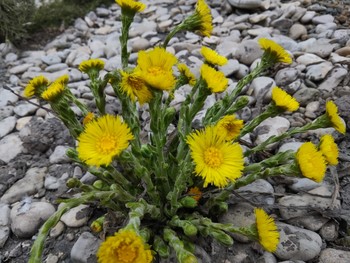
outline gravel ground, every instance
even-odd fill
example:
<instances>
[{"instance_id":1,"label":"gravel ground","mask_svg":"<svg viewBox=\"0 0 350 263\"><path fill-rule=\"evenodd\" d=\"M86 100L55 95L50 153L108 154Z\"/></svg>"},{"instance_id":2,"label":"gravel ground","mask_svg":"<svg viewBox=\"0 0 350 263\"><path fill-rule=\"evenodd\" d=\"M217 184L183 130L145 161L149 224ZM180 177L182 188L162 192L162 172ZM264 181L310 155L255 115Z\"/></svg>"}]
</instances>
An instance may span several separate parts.
<instances>
[{"instance_id":1,"label":"gravel ground","mask_svg":"<svg viewBox=\"0 0 350 263\"><path fill-rule=\"evenodd\" d=\"M70 197L75 193L68 190L64 183L73 176L84 182L93 181L93 177L65 157L65 150L75 144L65 127L50 113L11 93L8 88L20 95L29 79L41 74L52 80L64 74L70 74L69 86L74 94L89 105L94 107L86 76L76 69L81 61L91 58L100 58L106 60L106 72L120 67L120 50L117 43L120 32L120 10L115 4L110 7L101 7L76 20L75 24L40 49L17 50L0 43L0 262L28 262L30 248L41 223L57 209L56 199ZM310 122L325 112L325 101L331 99L338 105L339 113L349 128L350 90L349 66L350 62L350 1L326 1L230 0L224 1L210 0L215 27L212 37L203 39L191 33L181 34L170 42L170 50L183 62L187 63L197 76L201 63L199 51L202 44L210 46L229 59L229 66L220 68L230 80L230 89L253 68L262 53L256 41L259 37L271 38L286 48L294 57L291 67L279 67L268 76L260 77L243 90L242 94L250 96L252 103L237 114L247 122L270 100L268 91L276 84L299 100L301 107L298 112L275 118L263 124L249 138L253 144L257 144L269 136ZM271 153L288 149L297 149L302 142L309 140L317 142L322 134L332 133L340 149L340 165L328 172L324 182L319 184L306 179L292 179L281 176L272 180L260 180L231 197L229 213L222 219L243 226L251 221L252 204L264 207L276 218L281 234L281 243L275 254L264 252L255 244L236 235L234 247L224 248L212 242L198 240L197 254L202 262L245 263L290 263L295 262L350 263L348 227L350 222L350 154L349 133L342 135L329 128L306 133L284 141L272 148ZM64 262L97 262L91 255L101 241L99 236L90 232L89 224L104 212L93 206L81 206L66 215L50 234L46 242L43 262L49 263ZM144 13L137 16L130 32L130 64L135 63L137 50L151 47L158 43L169 30L193 10L194 0L186 1L155 0L146 2L148 7ZM118 113L122 107L107 87L108 113ZM174 107L182 102L189 87L183 87L175 96ZM140 107L140 114L147 134L147 112ZM205 108L210 107L222 94L208 97Z\"/></svg>"}]
</instances>

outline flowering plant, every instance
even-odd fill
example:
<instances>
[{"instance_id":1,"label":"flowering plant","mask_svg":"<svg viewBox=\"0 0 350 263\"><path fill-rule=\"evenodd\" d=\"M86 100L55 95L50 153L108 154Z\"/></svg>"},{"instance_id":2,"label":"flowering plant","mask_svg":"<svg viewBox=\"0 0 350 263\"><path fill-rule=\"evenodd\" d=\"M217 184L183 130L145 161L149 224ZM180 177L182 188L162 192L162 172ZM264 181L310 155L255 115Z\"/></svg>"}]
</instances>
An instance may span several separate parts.
<instances>
[{"instance_id":1,"label":"flowering plant","mask_svg":"<svg viewBox=\"0 0 350 263\"><path fill-rule=\"evenodd\" d=\"M284 113L298 110L300 104L280 87L272 88L272 101L262 113L246 124L234 114L248 104L248 99L240 94L243 88L256 77L264 73L276 63L292 64L292 58L281 46L271 40L262 38L259 43L264 52L258 65L246 76L239 81L235 89L209 108L202 119L201 128L195 131L193 121L209 95L225 91L229 80L217 68L227 63L227 59L208 47L202 47L201 51L204 61L198 78L166 48L172 37L180 31L189 30L204 36L210 36L212 29L212 19L209 8L204 0L198 0L194 13L173 29L165 39L163 44L146 51L139 51L136 67L130 67L127 46L129 28L136 13L143 11L146 6L141 2L130 0L115 0L122 10L121 51L122 68L100 77L105 63L100 58L81 62L79 69L88 75L91 81L90 87L95 99L96 109L90 109L73 95L68 88L68 76L62 76L51 83L42 75L31 80L24 90L26 97L36 96L48 102L55 113L64 123L77 141L77 147L68 151L66 155L97 177L92 185L82 183L76 178L68 179L68 187L78 189L80 194L70 199L58 200L64 204L43 225L32 248L30 262L40 262L44 241L49 231L66 211L83 203L91 203L105 209L106 215L95 220L90 227L96 232L102 231L109 213L122 218L124 222L116 233L106 238L97 252L98 262L152 262L154 258L166 258L175 252L178 262L198 262L194 253L194 241L200 236L212 238L225 245L233 245L232 233L240 233L258 242L266 251L275 252L279 242L279 234L274 220L261 208L254 209L256 222L248 227L236 227L232 224L215 222L218 214L227 212L228 206L227 201L231 192L258 179L280 175L303 176L318 182L322 181L328 165L337 165L338 149L331 134L322 137L318 146L310 142L304 143L296 153L292 151L281 152L254 164L250 158L270 145L295 134L324 127L333 127L341 133L345 133L345 126L338 114L336 105L331 101L327 102L326 113L307 125L290 129L281 135L273 136L257 146L243 147L245 135L251 132L264 120ZM106 112L105 87L110 84L122 105L121 115L113 115ZM150 133L148 138L141 139L142 126L139 115L140 106L148 109L150 116ZM184 85L192 86L190 92L177 111L172 105L175 91ZM79 107L84 118L80 120L71 108L72 103ZM175 65L179 74L175 77L174 70Z\"/></svg>"}]
</instances>

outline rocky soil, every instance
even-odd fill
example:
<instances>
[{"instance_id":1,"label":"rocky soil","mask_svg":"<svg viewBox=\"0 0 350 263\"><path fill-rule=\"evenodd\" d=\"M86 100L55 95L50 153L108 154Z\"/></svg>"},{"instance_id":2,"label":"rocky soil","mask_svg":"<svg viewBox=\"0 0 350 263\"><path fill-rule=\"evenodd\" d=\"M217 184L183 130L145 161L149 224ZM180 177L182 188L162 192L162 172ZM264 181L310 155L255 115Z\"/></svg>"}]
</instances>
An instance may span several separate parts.
<instances>
[{"instance_id":1,"label":"rocky soil","mask_svg":"<svg viewBox=\"0 0 350 263\"><path fill-rule=\"evenodd\" d=\"M115 4L107 8L101 7L76 20L74 25L45 45L42 49L21 51L0 43L0 257L0 262L24 263L28 261L30 248L40 226L57 208L56 199L73 196L64 183L73 176L84 182L91 182L95 178L70 161L65 155L65 149L75 145L66 128L50 113L48 105L38 106L38 100L24 100L20 95L29 79L41 74L52 80L64 74L70 74L69 86L74 94L90 106L94 106L86 75L82 74L76 67L84 60L91 58L100 58L106 61L105 71L110 71L120 67L120 53L119 40L121 24L119 7ZM279 67L269 75L257 78L241 93L250 96L250 105L239 112L239 117L249 122L271 98L271 88L277 85L292 94L301 104L301 108L295 113L266 120L248 139L254 144L258 144L270 136L282 133L291 127L301 126L313 120L325 111L325 101L331 99L338 105L340 114L349 129L350 103L350 20L350 1L276 0L207 0L212 8L214 28L212 37L203 39L192 33L180 34L171 41L169 49L181 61L186 62L197 75L202 62L199 51L202 44L212 47L229 59L228 65L220 68L230 80L229 90L256 65L262 53L257 43L259 37L268 37L279 43L293 55L293 64L289 67ZM271 149L271 153L288 149L296 149L306 140L317 141L322 134L331 133L335 138L340 150L340 164L328 172L324 182L318 183L305 179L279 177L272 180L260 180L239 190L231 199L229 213L222 219L243 226L252 222L251 205L262 206L276 218L281 234L281 242L275 254L264 252L255 244L240 236L235 236L236 243L231 248L223 248L214 243L203 243L197 252L202 262L233 263L290 263L294 262L349 263L350 257L348 229L350 222L350 149L349 133L341 135L331 128L306 133L284 141ZM101 240L99 236L91 233L88 225L103 212L92 206L80 206L67 213L50 233L44 251L44 263L95 262L94 254ZM149 6L143 13L137 16L130 32L130 65L135 63L138 51L156 45L173 26L181 22L188 13L192 12L196 0L149 0L144 2ZM108 101L108 113L120 112L120 106L110 87L106 90ZM179 105L184 99L189 87L184 86L176 93L173 105ZM140 108L146 136L148 115L144 108ZM210 107L222 94L209 96L205 108Z\"/></svg>"}]
</instances>

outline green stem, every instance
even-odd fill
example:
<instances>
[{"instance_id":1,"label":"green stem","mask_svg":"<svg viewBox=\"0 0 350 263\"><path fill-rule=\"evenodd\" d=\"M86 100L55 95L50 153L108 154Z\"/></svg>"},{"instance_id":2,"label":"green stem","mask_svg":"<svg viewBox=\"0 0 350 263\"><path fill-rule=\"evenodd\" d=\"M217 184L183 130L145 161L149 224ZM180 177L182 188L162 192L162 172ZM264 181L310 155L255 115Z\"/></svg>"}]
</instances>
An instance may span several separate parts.
<instances>
[{"instance_id":1,"label":"green stem","mask_svg":"<svg viewBox=\"0 0 350 263\"><path fill-rule=\"evenodd\" d=\"M122 10L122 19L121 17L122 23L122 33L120 37L121 49L121 60L123 69L127 68L128 66L129 54L127 50L127 44L129 36L129 30L130 26L133 21L134 16L128 14Z\"/></svg>"},{"instance_id":2,"label":"green stem","mask_svg":"<svg viewBox=\"0 0 350 263\"><path fill-rule=\"evenodd\" d=\"M32 246L30 254L30 258L28 263L37 263L42 262L42 254L44 246L44 242L49 232L58 222L64 213L73 208L90 200L93 196L92 194L88 194L79 198L73 199L71 199L66 203L49 218L43 225L40 229L37 237Z\"/></svg>"},{"instance_id":3,"label":"green stem","mask_svg":"<svg viewBox=\"0 0 350 263\"><path fill-rule=\"evenodd\" d=\"M183 30L183 28L182 24L180 24L174 28L167 36L164 41L163 46L163 47L165 50L170 40L179 32Z\"/></svg>"}]
</instances>

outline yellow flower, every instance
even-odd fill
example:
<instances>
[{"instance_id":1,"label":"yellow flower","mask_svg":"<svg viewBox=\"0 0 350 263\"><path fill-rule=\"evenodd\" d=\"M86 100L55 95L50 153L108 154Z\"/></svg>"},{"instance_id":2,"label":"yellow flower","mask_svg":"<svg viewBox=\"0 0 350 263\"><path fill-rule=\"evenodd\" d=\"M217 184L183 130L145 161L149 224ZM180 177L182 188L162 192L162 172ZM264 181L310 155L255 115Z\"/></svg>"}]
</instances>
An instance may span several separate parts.
<instances>
[{"instance_id":1,"label":"yellow flower","mask_svg":"<svg viewBox=\"0 0 350 263\"><path fill-rule=\"evenodd\" d=\"M326 113L333 127L339 132L343 134L345 134L346 128L342 120L339 116L338 113L338 109L334 102L332 101L327 101L326 106Z\"/></svg>"},{"instance_id":2,"label":"yellow flower","mask_svg":"<svg viewBox=\"0 0 350 263\"><path fill-rule=\"evenodd\" d=\"M337 145L334 141L334 138L330 135L328 134L321 137L319 148L321 153L322 153L326 160L328 164L333 165L337 165L338 163L338 157L339 153Z\"/></svg>"},{"instance_id":3,"label":"yellow flower","mask_svg":"<svg viewBox=\"0 0 350 263\"><path fill-rule=\"evenodd\" d=\"M136 13L137 12L142 12L146 7L147 6L143 3L137 1L131 0L115 0L118 5L124 10L128 12Z\"/></svg>"},{"instance_id":4,"label":"yellow flower","mask_svg":"<svg viewBox=\"0 0 350 263\"><path fill-rule=\"evenodd\" d=\"M279 236L280 236L276 225L273 218L268 215L263 209L259 208L255 208L254 211L256 219L256 225L258 233L259 241L259 242L265 250L269 252L275 252L279 243Z\"/></svg>"},{"instance_id":5,"label":"yellow flower","mask_svg":"<svg viewBox=\"0 0 350 263\"><path fill-rule=\"evenodd\" d=\"M220 120L218 122L216 126L217 126L219 133L221 133L225 134L225 139L226 141L230 141L236 139L240 133L240 132L244 125L243 122L243 120L236 119L236 116L234 115L228 115L226 116L225 116Z\"/></svg>"},{"instance_id":6,"label":"yellow flower","mask_svg":"<svg viewBox=\"0 0 350 263\"><path fill-rule=\"evenodd\" d=\"M28 85L25 87L24 92L24 96L28 98L33 96L35 95L40 96L43 91L47 88L48 82L48 81L44 76L40 75L41 76L38 76L29 81Z\"/></svg>"},{"instance_id":7,"label":"yellow flower","mask_svg":"<svg viewBox=\"0 0 350 263\"><path fill-rule=\"evenodd\" d=\"M219 133L215 127L210 126L202 131L198 131L187 136L187 142L190 148L192 158L195 164L195 172L197 176L201 176L204 180L204 188L209 184L213 184L216 186L221 188L226 186L229 182L241 177L244 164L243 159L243 152L240 144L227 142L226 143L224 134Z\"/></svg>"},{"instance_id":8,"label":"yellow flower","mask_svg":"<svg viewBox=\"0 0 350 263\"><path fill-rule=\"evenodd\" d=\"M316 182L321 182L325 176L326 168L326 161L321 152L317 150L316 146L311 142L306 142L299 148L296 154L296 159L303 176L312 180Z\"/></svg>"},{"instance_id":9,"label":"yellow flower","mask_svg":"<svg viewBox=\"0 0 350 263\"><path fill-rule=\"evenodd\" d=\"M152 253L147 244L145 244L141 237L137 235L134 231L128 230L120 230L112 236L106 238L106 239L100 246L97 253L98 262L101 263L151 263L153 259Z\"/></svg>"},{"instance_id":10,"label":"yellow flower","mask_svg":"<svg viewBox=\"0 0 350 263\"><path fill-rule=\"evenodd\" d=\"M201 198L202 197L202 193L198 187L193 187L189 189L188 194L190 196L198 202Z\"/></svg>"},{"instance_id":11,"label":"yellow flower","mask_svg":"<svg viewBox=\"0 0 350 263\"><path fill-rule=\"evenodd\" d=\"M272 40L265 38L260 38L258 41L261 47L265 52L264 55L266 55L266 58L270 60L274 63L276 63L280 62L290 64L292 63L292 59L289 53L281 46Z\"/></svg>"},{"instance_id":12,"label":"yellow flower","mask_svg":"<svg viewBox=\"0 0 350 263\"><path fill-rule=\"evenodd\" d=\"M49 87L43 92L42 91L41 98L42 98L47 101L53 101L58 98L64 93L65 89L65 85L59 82L52 82Z\"/></svg>"},{"instance_id":13,"label":"yellow flower","mask_svg":"<svg viewBox=\"0 0 350 263\"><path fill-rule=\"evenodd\" d=\"M295 111L299 108L299 104L295 99L295 98L290 95L286 92L277 86L272 89L272 99L277 107L285 111L287 111L291 112Z\"/></svg>"},{"instance_id":14,"label":"yellow flower","mask_svg":"<svg viewBox=\"0 0 350 263\"><path fill-rule=\"evenodd\" d=\"M197 18L197 20L193 29L193 30L197 30L199 31L201 35L205 36L210 37L213 29L212 22L211 10L210 9L206 3L205 0L198 0L195 10L195 14L194 14Z\"/></svg>"},{"instance_id":15,"label":"yellow flower","mask_svg":"<svg viewBox=\"0 0 350 263\"><path fill-rule=\"evenodd\" d=\"M147 82L147 84L154 88L162 90L171 90L174 86L176 81L173 75L172 67L174 66L178 59L172 54L168 52L163 48L157 47L152 50L148 51L140 51L138 54L138 59L137 63L143 75L143 79Z\"/></svg>"},{"instance_id":16,"label":"yellow flower","mask_svg":"<svg viewBox=\"0 0 350 263\"><path fill-rule=\"evenodd\" d=\"M58 78L53 82L55 82L59 83L65 86L67 85L69 80L69 76L66 74Z\"/></svg>"},{"instance_id":17,"label":"yellow flower","mask_svg":"<svg viewBox=\"0 0 350 263\"><path fill-rule=\"evenodd\" d=\"M207 47L203 46L202 45L201 52L201 53L204 58L208 64L222 66L226 64L227 64L228 61L226 57L220 55L215 51Z\"/></svg>"},{"instance_id":18,"label":"yellow flower","mask_svg":"<svg viewBox=\"0 0 350 263\"><path fill-rule=\"evenodd\" d=\"M222 72L218 71L211 67L206 64L203 64L200 70L201 76L205 81L206 82L208 87L213 93L218 92L222 92L227 88L228 84L228 80Z\"/></svg>"},{"instance_id":19,"label":"yellow flower","mask_svg":"<svg viewBox=\"0 0 350 263\"><path fill-rule=\"evenodd\" d=\"M79 66L79 70L83 72L88 74L91 70L98 71L102 70L103 69L105 64L103 60L99 59L92 59L88 60L81 62Z\"/></svg>"},{"instance_id":20,"label":"yellow flower","mask_svg":"<svg viewBox=\"0 0 350 263\"><path fill-rule=\"evenodd\" d=\"M136 96L138 100L141 105L148 102L152 99L152 94L142 77L142 73L140 70L136 69L134 71L130 73L123 71L121 71L122 80L121 81L120 86L122 91L127 94L132 101L136 101Z\"/></svg>"},{"instance_id":21,"label":"yellow flower","mask_svg":"<svg viewBox=\"0 0 350 263\"><path fill-rule=\"evenodd\" d=\"M178 69L180 73L181 74L187 78L188 82L191 86L194 86L196 82L196 78L195 76L185 64L181 63L177 65Z\"/></svg>"},{"instance_id":22,"label":"yellow flower","mask_svg":"<svg viewBox=\"0 0 350 263\"><path fill-rule=\"evenodd\" d=\"M83 124L84 126L88 123L92 121L95 117L94 113L92 112L88 112L84 118L83 120Z\"/></svg>"},{"instance_id":23,"label":"yellow flower","mask_svg":"<svg viewBox=\"0 0 350 263\"><path fill-rule=\"evenodd\" d=\"M77 149L79 158L89 165L94 166L109 165L112 161L114 157L118 155L129 146L129 141L134 138L127 124L123 123L119 116L105 115L86 124L83 131L78 138L79 143Z\"/></svg>"}]
</instances>

